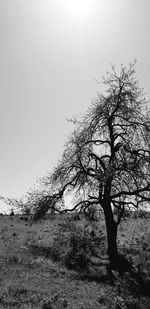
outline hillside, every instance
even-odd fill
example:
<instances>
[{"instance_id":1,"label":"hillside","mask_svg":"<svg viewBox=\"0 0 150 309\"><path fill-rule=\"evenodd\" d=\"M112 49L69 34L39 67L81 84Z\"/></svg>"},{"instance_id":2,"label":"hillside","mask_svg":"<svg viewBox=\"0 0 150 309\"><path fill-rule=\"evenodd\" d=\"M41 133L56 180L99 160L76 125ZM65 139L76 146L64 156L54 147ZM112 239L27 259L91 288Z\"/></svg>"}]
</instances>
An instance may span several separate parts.
<instances>
[{"instance_id":1,"label":"hillside","mask_svg":"<svg viewBox=\"0 0 150 309\"><path fill-rule=\"evenodd\" d=\"M150 290L150 219L132 219L130 218L122 223L119 230L118 239L118 245L120 252L126 255L132 261L143 281L138 281L129 273L125 273L123 277L119 277L117 272L114 272L115 279L113 285L110 284L106 269L105 267L89 265L84 269L84 250L90 254L104 254L106 250L106 238L103 219L102 221L89 224L84 218L76 221L69 215L65 215L45 220L32 224L28 222L21 220L17 217L12 218L5 216L0 216L0 308L43 309L54 309L58 308L79 309L96 309L100 308L105 309L133 309L146 309L150 308L150 300L148 295ZM80 244L74 256L72 254L73 240L77 239ZM78 235L76 239L74 235Z\"/></svg>"}]
</instances>

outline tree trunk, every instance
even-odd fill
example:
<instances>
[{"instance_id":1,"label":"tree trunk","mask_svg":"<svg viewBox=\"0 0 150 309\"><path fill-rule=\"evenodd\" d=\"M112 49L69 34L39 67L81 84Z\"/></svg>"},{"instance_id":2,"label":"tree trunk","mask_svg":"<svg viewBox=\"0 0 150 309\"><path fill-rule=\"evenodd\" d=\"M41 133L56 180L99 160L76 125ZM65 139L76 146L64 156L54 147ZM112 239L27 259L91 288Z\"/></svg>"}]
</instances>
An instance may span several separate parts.
<instances>
[{"instance_id":1,"label":"tree trunk","mask_svg":"<svg viewBox=\"0 0 150 309\"><path fill-rule=\"evenodd\" d=\"M106 226L107 236L108 252L110 260L112 260L117 254L117 225L115 221L114 221L112 209L110 204L109 201L106 205L106 202L103 207L105 219Z\"/></svg>"}]
</instances>

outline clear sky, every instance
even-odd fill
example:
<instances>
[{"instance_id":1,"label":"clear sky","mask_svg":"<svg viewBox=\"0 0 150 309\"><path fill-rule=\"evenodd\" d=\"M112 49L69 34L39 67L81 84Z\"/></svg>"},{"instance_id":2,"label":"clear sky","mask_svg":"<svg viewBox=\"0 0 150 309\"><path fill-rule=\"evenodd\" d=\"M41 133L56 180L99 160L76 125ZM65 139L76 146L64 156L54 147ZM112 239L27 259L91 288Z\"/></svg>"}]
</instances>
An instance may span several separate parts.
<instances>
[{"instance_id":1,"label":"clear sky","mask_svg":"<svg viewBox=\"0 0 150 309\"><path fill-rule=\"evenodd\" d=\"M110 65L115 64L118 68L121 63L128 65L135 57L137 61L136 69L138 77L147 94L147 98L150 99L150 0L0 0L0 148L0 196L21 197L35 182L37 177L43 176L56 165L57 161L61 154L66 137L71 130L71 126L66 119L84 112L90 104L92 98L96 97L97 91L102 92L95 80L101 81L102 76L110 69ZM7 209L0 203L0 211Z\"/></svg>"}]
</instances>

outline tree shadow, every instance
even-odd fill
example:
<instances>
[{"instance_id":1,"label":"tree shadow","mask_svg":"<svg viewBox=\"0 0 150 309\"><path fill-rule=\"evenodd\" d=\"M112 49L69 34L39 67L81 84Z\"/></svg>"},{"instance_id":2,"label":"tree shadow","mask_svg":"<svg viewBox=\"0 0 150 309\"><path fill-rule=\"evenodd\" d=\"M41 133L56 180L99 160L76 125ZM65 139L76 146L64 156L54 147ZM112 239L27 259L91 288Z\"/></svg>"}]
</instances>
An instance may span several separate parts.
<instances>
[{"instance_id":1,"label":"tree shadow","mask_svg":"<svg viewBox=\"0 0 150 309\"><path fill-rule=\"evenodd\" d=\"M109 279L107 275L101 274L103 275L99 275L95 273L91 273L87 272L88 273L82 273L79 275L79 279L83 280L84 281L94 282L101 283L107 282L106 283L110 280L107 279Z\"/></svg>"},{"instance_id":2,"label":"tree shadow","mask_svg":"<svg viewBox=\"0 0 150 309\"><path fill-rule=\"evenodd\" d=\"M80 270L73 274L74 278L74 279L86 281L92 282L103 283L108 283L109 281L109 277L106 270L103 269L103 270L96 268L97 269L94 268L90 269L89 271L89 269L82 271L84 270Z\"/></svg>"},{"instance_id":3,"label":"tree shadow","mask_svg":"<svg viewBox=\"0 0 150 309\"><path fill-rule=\"evenodd\" d=\"M138 291L139 289L138 293L142 296L149 297L150 299L150 279L145 279L140 275L137 274L134 276L133 277L135 280L138 286Z\"/></svg>"},{"instance_id":4,"label":"tree shadow","mask_svg":"<svg viewBox=\"0 0 150 309\"><path fill-rule=\"evenodd\" d=\"M75 278L80 280L99 283L108 284L112 286L120 286L122 290L123 289L126 294L130 294L135 296L136 297L141 296L150 298L150 279L146 279L141 276L140 274L136 273L134 274L129 272L125 273L121 276L116 272L113 272L113 277L110 278L108 273L106 272L108 271L101 271L93 268L92 270L83 271L79 271L75 274L73 275L75 280Z\"/></svg>"}]
</instances>

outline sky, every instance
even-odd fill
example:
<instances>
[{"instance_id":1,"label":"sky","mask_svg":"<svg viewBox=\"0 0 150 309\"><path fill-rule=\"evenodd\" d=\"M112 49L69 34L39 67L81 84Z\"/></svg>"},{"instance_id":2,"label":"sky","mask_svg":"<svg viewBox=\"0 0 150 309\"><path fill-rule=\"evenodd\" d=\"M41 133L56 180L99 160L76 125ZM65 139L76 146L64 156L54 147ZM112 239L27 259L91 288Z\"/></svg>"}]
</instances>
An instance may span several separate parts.
<instances>
[{"instance_id":1,"label":"sky","mask_svg":"<svg viewBox=\"0 0 150 309\"><path fill-rule=\"evenodd\" d=\"M101 92L101 87L95 80L101 81L103 76L111 69L113 63L118 69L121 64L127 65L135 59L137 60L136 71L140 84L144 88L148 101L150 97L150 16L150 0L0 0L0 148L0 196L18 198L25 194L33 185L38 177L42 177L55 166L63 151L64 143L72 128L67 119L83 114L88 108L92 100L97 96L97 92ZM7 211L8 207L1 202L0 211Z\"/></svg>"}]
</instances>

